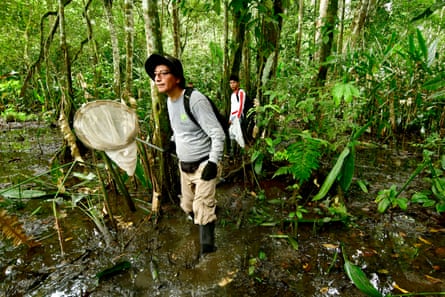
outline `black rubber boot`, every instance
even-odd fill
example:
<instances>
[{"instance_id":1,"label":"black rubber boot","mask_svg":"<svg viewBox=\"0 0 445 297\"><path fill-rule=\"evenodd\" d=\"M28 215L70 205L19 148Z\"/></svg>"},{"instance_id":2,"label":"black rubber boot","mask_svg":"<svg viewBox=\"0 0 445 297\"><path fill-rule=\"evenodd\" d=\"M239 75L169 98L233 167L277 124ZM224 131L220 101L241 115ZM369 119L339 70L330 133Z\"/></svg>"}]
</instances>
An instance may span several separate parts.
<instances>
[{"instance_id":1,"label":"black rubber boot","mask_svg":"<svg viewBox=\"0 0 445 297\"><path fill-rule=\"evenodd\" d=\"M215 239L215 234L214 232L215 228L215 224L216 223L212 222L205 225L200 225L200 248L200 254L201 256L207 253L210 253L216 251L214 243Z\"/></svg>"}]
</instances>

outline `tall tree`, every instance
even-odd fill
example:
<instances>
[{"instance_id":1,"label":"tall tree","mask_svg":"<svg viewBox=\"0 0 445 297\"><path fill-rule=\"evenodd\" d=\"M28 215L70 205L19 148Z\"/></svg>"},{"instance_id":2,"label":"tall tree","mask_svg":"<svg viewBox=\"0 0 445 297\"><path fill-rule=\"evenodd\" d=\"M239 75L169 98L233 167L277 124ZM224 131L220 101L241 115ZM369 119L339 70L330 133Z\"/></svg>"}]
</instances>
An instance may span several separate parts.
<instances>
[{"instance_id":1,"label":"tall tree","mask_svg":"<svg viewBox=\"0 0 445 297\"><path fill-rule=\"evenodd\" d=\"M113 64L113 89L116 97L120 99L121 93L121 82L120 61L120 54L118 37L116 28L114 22L113 14L112 9L112 0L104 0L104 4L110 37L112 46Z\"/></svg>"},{"instance_id":2,"label":"tall tree","mask_svg":"<svg viewBox=\"0 0 445 297\"><path fill-rule=\"evenodd\" d=\"M125 0L124 6L125 14L126 41L125 43L126 47L126 67L125 84L125 88L123 93L123 97L131 107L136 107L136 103L132 95L133 77L133 68L134 34L133 4L133 0Z\"/></svg>"},{"instance_id":3,"label":"tall tree","mask_svg":"<svg viewBox=\"0 0 445 297\"><path fill-rule=\"evenodd\" d=\"M223 88L229 84L229 78L231 74L230 72L229 63L230 58L229 57L229 0L223 0L223 12L224 16L223 21L223 35L224 33L223 40L223 75L221 79L221 85L223 86L222 90L227 90L224 92L222 92L224 100L224 110L226 111L226 115L227 119L230 111L230 90L227 88Z\"/></svg>"},{"instance_id":4,"label":"tall tree","mask_svg":"<svg viewBox=\"0 0 445 297\"><path fill-rule=\"evenodd\" d=\"M265 2L265 6L261 9L264 11L260 16L259 23L260 21L260 30L256 37L259 40L257 48L257 70L256 72L259 79L257 79L256 91L257 91L256 97L262 104L263 98L262 86L266 84L269 79L275 76L277 65L279 50L279 44L283 20L282 16L284 11L283 1L279 0L276 0L272 2Z\"/></svg>"},{"instance_id":5,"label":"tall tree","mask_svg":"<svg viewBox=\"0 0 445 297\"><path fill-rule=\"evenodd\" d=\"M343 51L343 47L344 29L345 22L346 4L346 0L341 0L340 3L340 8L341 10L339 16L339 32L338 36L337 47L336 45L338 55L342 55Z\"/></svg>"},{"instance_id":6,"label":"tall tree","mask_svg":"<svg viewBox=\"0 0 445 297\"><path fill-rule=\"evenodd\" d=\"M181 32L180 34L180 29L181 23L180 25L179 10L179 6L180 0L177 0L172 2L172 24L173 46L173 53L172 53L175 57L180 58L182 53L181 45L180 40Z\"/></svg>"},{"instance_id":7,"label":"tall tree","mask_svg":"<svg viewBox=\"0 0 445 297\"><path fill-rule=\"evenodd\" d=\"M232 0L231 6L232 10L233 21L232 32L232 41L231 46L232 52L230 70L231 74L238 74L241 66L242 57L242 53L244 42L247 21L249 16L248 11L248 5L249 1L245 0Z\"/></svg>"},{"instance_id":8,"label":"tall tree","mask_svg":"<svg viewBox=\"0 0 445 297\"><path fill-rule=\"evenodd\" d=\"M304 12L304 0L299 0L298 21L297 30L296 47L296 51L295 51L297 59L300 60L301 50L301 45L303 37L303 32Z\"/></svg>"},{"instance_id":9,"label":"tall tree","mask_svg":"<svg viewBox=\"0 0 445 297\"><path fill-rule=\"evenodd\" d=\"M320 24L318 29L319 35L317 39L318 50L316 54L316 61L320 64L317 79L317 84L320 84L326 80L327 73L328 69L327 60L328 56L331 54L332 48L334 41L334 35L336 19L338 8L338 0L322 0L320 3Z\"/></svg>"},{"instance_id":10,"label":"tall tree","mask_svg":"<svg viewBox=\"0 0 445 297\"><path fill-rule=\"evenodd\" d=\"M176 199L178 194L177 185L179 181L177 166L174 159L169 154L162 154L156 151L150 150L150 176L152 181L153 187L152 210L155 214L159 213L160 205L160 201L162 197L169 197L172 201ZM152 109L151 118L153 134L151 137L151 142L160 147L168 147L171 131L169 124L166 101L164 95L159 94L153 82L151 80L151 91ZM143 0L142 5L145 25L147 56L155 52L163 55L163 48L160 22L157 7L158 7L157 0ZM154 160L158 160L158 169L155 169L153 165Z\"/></svg>"},{"instance_id":11,"label":"tall tree","mask_svg":"<svg viewBox=\"0 0 445 297\"><path fill-rule=\"evenodd\" d=\"M61 80L62 81L61 86L62 95L67 98L67 105L65 106L65 110L70 111L72 106L73 90L72 86L71 65L70 57L66 39L65 20L65 16L64 12L65 12L63 0L59 0L59 8L58 12L59 20L59 27L60 47L63 57L62 62L61 69L60 73L62 73Z\"/></svg>"},{"instance_id":12,"label":"tall tree","mask_svg":"<svg viewBox=\"0 0 445 297\"><path fill-rule=\"evenodd\" d=\"M351 32L348 45L350 48L354 48L360 40L362 36L363 29L371 14L375 10L376 0L361 0L360 5L353 20L352 25Z\"/></svg>"}]
</instances>

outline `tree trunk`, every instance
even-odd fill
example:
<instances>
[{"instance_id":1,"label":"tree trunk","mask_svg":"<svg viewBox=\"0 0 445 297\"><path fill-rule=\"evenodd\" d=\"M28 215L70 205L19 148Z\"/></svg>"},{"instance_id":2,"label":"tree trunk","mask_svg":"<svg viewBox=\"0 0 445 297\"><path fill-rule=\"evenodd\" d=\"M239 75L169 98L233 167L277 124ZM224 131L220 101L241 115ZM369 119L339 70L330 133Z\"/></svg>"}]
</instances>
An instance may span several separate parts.
<instances>
[{"instance_id":1,"label":"tree trunk","mask_svg":"<svg viewBox=\"0 0 445 297\"><path fill-rule=\"evenodd\" d=\"M251 94L254 86L252 85L251 78L251 58L250 49L249 47L251 36L249 32L250 31L246 31L243 49L243 72L242 76L244 79L244 88L247 93L247 94Z\"/></svg>"},{"instance_id":2,"label":"tree trunk","mask_svg":"<svg viewBox=\"0 0 445 297\"><path fill-rule=\"evenodd\" d=\"M180 27L179 10L179 6L180 0L176 1L173 1L172 6L172 18L173 46L174 44L173 52L172 54L179 59L180 59L182 53L180 41Z\"/></svg>"},{"instance_id":3,"label":"tree trunk","mask_svg":"<svg viewBox=\"0 0 445 297\"><path fill-rule=\"evenodd\" d=\"M231 91L229 87L228 89L229 83L229 78L231 74L229 66L230 62L229 53L229 4L228 0L224 0L223 4L224 6L223 32L224 32L223 40L224 44L223 51L223 75L221 79L222 90L222 97L224 98L223 109L227 119L229 118L230 108L230 99ZM227 146L229 142L226 142Z\"/></svg>"},{"instance_id":4,"label":"tree trunk","mask_svg":"<svg viewBox=\"0 0 445 297\"><path fill-rule=\"evenodd\" d=\"M29 82L31 81L34 74L39 72L40 66L43 60L46 59L49 49L50 45L54 38L54 36L59 25L59 17L57 11L51 11L46 13L41 17L40 22L40 48L39 55L35 62L29 66L25 79L24 79L22 87L20 91L20 98L26 98L26 93L28 89ZM51 15L55 15L57 16L45 41L44 34L45 30L44 25L45 20ZM49 84L49 80L47 78L46 83ZM71 2L69 1L64 5L67 5ZM49 90L49 88L46 89Z\"/></svg>"},{"instance_id":5,"label":"tree trunk","mask_svg":"<svg viewBox=\"0 0 445 297\"><path fill-rule=\"evenodd\" d=\"M343 44L344 28L345 16L346 6L346 2L345 0L341 0L341 8L339 24L340 28L339 29L339 34L337 44L337 54L340 56L342 56L343 52Z\"/></svg>"},{"instance_id":6,"label":"tree trunk","mask_svg":"<svg viewBox=\"0 0 445 297\"><path fill-rule=\"evenodd\" d=\"M246 25L248 14L247 15L248 9L248 1L242 1L241 7L234 6L233 15L232 40L233 38L232 55L230 69L231 74L239 74L242 58L242 53L244 41Z\"/></svg>"},{"instance_id":7,"label":"tree trunk","mask_svg":"<svg viewBox=\"0 0 445 297\"><path fill-rule=\"evenodd\" d=\"M120 99L121 93L121 79L120 66L119 68L120 62L120 55L118 38L116 30L114 23L114 20L112 12L112 0L104 0L104 4L107 22L109 27L110 37L112 46L113 64L113 89L116 97Z\"/></svg>"},{"instance_id":8,"label":"tree trunk","mask_svg":"<svg viewBox=\"0 0 445 297\"><path fill-rule=\"evenodd\" d=\"M320 15L321 25L320 29L322 33L319 38L319 50L317 53L317 60L320 66L317 78L317 85L323 84L326 79L327 75L328 67L326 64L327 59L331 53L334 41L334 36L335 24L338 8L338 0L325 0L321 2L320 9ZM328 40L325 43L324 40Z\"/></svg>"},{"instance_id":9,"label":"tree trunk","mask_svg":"<svg viewBox=\"0 0 445 297\"><path fill-rule=\"evenodd\" d=\"M59 28L60 46L61 52L63 56L63 62L61 66L60 73L62 73L60 81L62 96L67 99L61 101L65 106L61 109L69 119L70 127L74 114L74 110L72 109L72 105L73 91L72 86L71 65L68 48L66 41L65 25L64 6L63 1L59 0L59 8L58 12L59 20Z\"/></svg>"},{"instance_id":10,"label":"tree trunk","mask_svg":"<svg viewBox=\"0 0 445 297\"><path fill-rule=\"evenodd\" d=\"M179 192L179 175L177 162L170 155L161 153L150 149L148 153L150 160L149 169L153 187L152 210L154 214L158 214L160 209L160 198L168 196L172 202L177 199ZM171 131L168 118L167 106L165 96L158 93L154 84L151 80L152 115L151 123L154 128L152 137L149 141L160 147L167 147L171 135ZM157 7L157 0L143 0L142 4L145 23L146 43L148 56L154 52L162 54L163 52L161 31L159 17ZM157 168L153 167L155 160L158 161Z\"/></svg>"},{"instance_id":11,"label":"tree trunk","mask_svg":"<svg viewBox=\"0 0 445 297\"><path fill-rule=\"evenodd\" d=\"M324 26L326 25L327 19L326 21L328 11L329 1L330 0L320 0L319 7L319 13L316 19L316 23L315 30L316 28L314 41L315 43L315 47L314 47L316 50L314 56L314 60L316 63L320 63L320 57L323 45L323 37L324 39L323 32Z\"/></svg>"},{"instance_id":12,"label":"tree trunk","mask_svg":"<svg viewBox=\"0 0 445 297\"><path fill-rule=\"evenodd\" d=\"M134 97L132 96L133 76L133 70L134 32L133 4L133 0L125 0L125 13L126 43L126 68L125 85L125 89L123 95L123 97L127 104L133 108L136 108L136 103Z\"/></svg>"},{"instance_id":13,"label":"tree trunk","mask_svg":"<svg viewBox=\"0 0 445 297\"><path fill-rule=\"evenodd\" d=\"M301 50L301 46L303 35L303 31L304 11L304 0L299 0L299 4L298 21L297 29L296 48L296 57L299 62L300 60Z\"/></svg>"},{"instance_id":14,"label":"tree trunk","mask_svg":"<svg viewBox=\"0 0 445 297\"><path fill-rule=\"evenodd\" d=\"M274 0L272 9L266 12L262 17L261 31L262 31L258 48L258 67L257 74L259 79L257 79L256 92L257 92L256 97L262 105L263 102L262 85L266 84L269 79L274 76L276 72L279 49L279 38L281 34L282 24L283 4L281 0Z\"/></svg>"},{"instance_id":15,"label":"tree trunk","mask_svg":"<svg viewBox=\"0 0 445 297\"><path fill-rule=\"evenodd\" d=\"M362 36L363 29L369 18L371 13L375 8L376 0L361 0L361 4L353 21L351 30L349 46L352 48L356 47Z\"/></svg>"},{"instance_id":16,"label":"tree trunk","mask_svg":"<svg viewBox=\"0 0 445 297\"><path fill-rule=\"evenodd\" d=\"M98 98L99 93L98 90L97 86L99 85L100 79L101 74L100 67L97 67L99 62L99 56L97 48L97 43L93 35L93 28L89 15L89 7L93 1L94 0L88 0L86 4L85 5L83 15L84 16L87 27L87 37L88 41L91 45L93 53L93 57L92 58L93 62L94 76L94 93L93 98Z\"/></svg>"}]
</instances>

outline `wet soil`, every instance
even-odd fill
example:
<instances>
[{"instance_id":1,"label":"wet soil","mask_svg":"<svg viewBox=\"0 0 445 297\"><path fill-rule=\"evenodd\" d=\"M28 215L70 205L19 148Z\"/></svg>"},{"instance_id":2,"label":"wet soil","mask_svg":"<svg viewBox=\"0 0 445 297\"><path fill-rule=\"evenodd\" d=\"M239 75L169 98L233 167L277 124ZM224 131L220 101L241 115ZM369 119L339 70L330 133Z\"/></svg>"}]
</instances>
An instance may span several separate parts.
<instances>
[{"instance_id":1,"label":"wet soil","mask_svg":"<svg viewBox=\"0 0 445 297\"><path fill-rule=\"evenodd\" d=\"M216 251L199 259L198 228L184 215L175 203L163 202L161 216L155 220L149 213L150 192L140 188L129 188L138 210L131 212L120 195L110 195L109 200L112 212L102 218L108 232L106 236L79 207L72 207L70 196L55 200L50 196L32 199L4 200L0 206L19 219L27 236L34 238L40 245L32 247L22 244L16 247L4 236L0 242L0 296L141 296L353 296L364 296L349 279L344 270L343 255L363 270L372 283L384 294L398 294L405 290L409 292L445 292L445 219L430 209L411 204L406 212L395 208L384 214L377 213L374 199L380 190L389 188L394 184L400 187L409 177L421 157L407 146L404 150L365 147L358 151L354 183L344 198L349 216L347 220L335 222L300 222L297 226L282 220L275 221L265 220L263 226L258 225L262 218L279 217L288 212L286 204L274 205L267 202L278 199L285 201L291 196L285 179L264 179L255 187L250 184L249 166L218 186L218 223L216 229ZM61 139L57 130L32 124L12 126L3 124L0 134L0 193L9 187L48 170L51 159L61 146ZM407 198L415 191L428 188L420 175L404 190ZM311 212L323 210L323 206L306 200L304 206ZM38 182L30 183L35 187L42 187L43 182L51 183L51 175L43 175ZM55 231L54 208L60 225L61 234ZM358 186L357 181L367 184L367 194ZM294 236L292 243L285 237L290 234Z\"/></svg>"}]
</instances>

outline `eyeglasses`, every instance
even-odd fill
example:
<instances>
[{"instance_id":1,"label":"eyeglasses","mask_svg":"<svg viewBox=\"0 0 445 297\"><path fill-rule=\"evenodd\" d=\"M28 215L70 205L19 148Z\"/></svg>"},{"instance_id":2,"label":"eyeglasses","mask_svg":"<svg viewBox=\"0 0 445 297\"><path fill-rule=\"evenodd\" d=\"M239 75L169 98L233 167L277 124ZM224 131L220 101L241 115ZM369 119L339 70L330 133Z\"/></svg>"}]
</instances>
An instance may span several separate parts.
<instances>
[{"instance_id":1,"label":"eyeglasses","mask_svg":"<svg viewBox=\"0 0 445 297\"><path fill-rule=\"evenodd\" d=\"M163 77L171 73L170 71L165 70L163 71L153 72L154 76L161 76Z\"/></svg>"}]
</instances>

